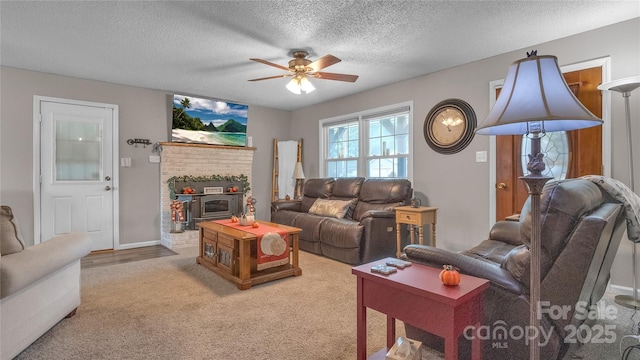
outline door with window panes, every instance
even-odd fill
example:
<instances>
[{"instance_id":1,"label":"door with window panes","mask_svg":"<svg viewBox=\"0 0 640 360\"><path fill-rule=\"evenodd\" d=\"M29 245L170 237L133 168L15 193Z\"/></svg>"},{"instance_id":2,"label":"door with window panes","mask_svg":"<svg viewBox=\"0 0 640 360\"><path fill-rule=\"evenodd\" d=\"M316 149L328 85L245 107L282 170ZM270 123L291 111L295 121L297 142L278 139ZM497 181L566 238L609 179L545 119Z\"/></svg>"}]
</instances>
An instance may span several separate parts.
<instances>
[{"instance_id":1,"label":"door with window panes","mask_svg":"<svg viewBox=\"0 0 640 360\"><path fill-rule=\"evenodd\" d=\"M40 234L43 242L57 235L78 231L86 233L92 238L92 251L114 249L114 191L115 184L113 164L113 124L116 119L117 107L104 104L88 103L61 99L49 101L44 99L39 102L41 121L40 171L41 177L41 213Z\"/></svg>"}]
</instances>

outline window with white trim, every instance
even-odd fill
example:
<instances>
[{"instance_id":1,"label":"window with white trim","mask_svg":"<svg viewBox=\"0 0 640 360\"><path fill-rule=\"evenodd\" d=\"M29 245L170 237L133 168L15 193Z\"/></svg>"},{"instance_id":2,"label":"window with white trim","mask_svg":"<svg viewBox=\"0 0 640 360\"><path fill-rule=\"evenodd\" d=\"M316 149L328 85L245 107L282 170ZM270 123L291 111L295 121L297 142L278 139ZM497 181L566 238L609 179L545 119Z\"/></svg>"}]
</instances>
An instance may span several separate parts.
<instances>
[{"instance_id":1,"label":"window with white trim","mask_svg":"<svg viewBox=\"0 0 640 360\"><path fill-rule=\"evenodd\" d=\"M320 142L321 146L320 157L320 175L330 177L350 177L361 176L369 178L406 178L411 180L412 174L411 161L412 135L410 130L412 126L412 102L395 105L323 120L320 121Z\"/></svg>"}]
</instances>

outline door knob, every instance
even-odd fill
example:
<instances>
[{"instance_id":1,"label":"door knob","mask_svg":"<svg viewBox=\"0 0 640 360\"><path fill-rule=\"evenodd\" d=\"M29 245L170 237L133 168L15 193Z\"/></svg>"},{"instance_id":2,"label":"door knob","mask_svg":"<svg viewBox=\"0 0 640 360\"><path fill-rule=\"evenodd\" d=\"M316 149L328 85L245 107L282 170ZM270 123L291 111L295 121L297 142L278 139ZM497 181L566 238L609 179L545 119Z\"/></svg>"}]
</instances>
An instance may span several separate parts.
<instances>
[{"instance_id":1,"label":"door knob","mask_svg":"<svg viewBox=\"0 0 640 360\"><path fill-rule=\"evenodd\" d=\"M108 191L112 190L111 189L111 187L109 186L105 186L105 190Z\"/></svg>"},{"instance_id":2,"label":"door knob","mask_svg":"<svg viewBox=\"0 0 640 360\"><path fill-rule=\"evenodd\" d=\"M106 176L105 179L106 181L110 181L111 180L110 176Z\"/></svg>"},{"instance_id":3,"label":"door knob","mask_svg":"<svg viewBox=\"0 0 640 360\"><path fill-rule=\"evenodd\" d=\"M504 183L502 182L497 184L494 186L498 189L506 189L507 187L508 186Z\"/></svg>"}]
</instances>

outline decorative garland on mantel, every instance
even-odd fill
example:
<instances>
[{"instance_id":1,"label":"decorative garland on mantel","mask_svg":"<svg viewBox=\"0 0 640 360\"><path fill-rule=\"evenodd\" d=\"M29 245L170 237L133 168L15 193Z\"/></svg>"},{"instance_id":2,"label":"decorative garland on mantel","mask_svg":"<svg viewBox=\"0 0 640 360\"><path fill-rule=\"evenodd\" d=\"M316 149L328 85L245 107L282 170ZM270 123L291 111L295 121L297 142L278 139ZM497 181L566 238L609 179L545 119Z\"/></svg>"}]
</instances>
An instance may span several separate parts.
<instances>
[{"instance_id":1,"label":"decorative garland on mantel","mask_svg":"<svg viewBox=\"0 0 640 360\"><path fill-rule=\"evenodd\" d=\"M175 176L168 179L167 181L169 188L170 194L170 199L176 199L175 183L176 181L185 182L194 182L217 181L234 181L241 182L243 186L243 190L245 194L251 189L250 185L247 175L241 174L239 175L221 175L199 176L184 175L182 176Z\"/></svg>"}]
</instances>

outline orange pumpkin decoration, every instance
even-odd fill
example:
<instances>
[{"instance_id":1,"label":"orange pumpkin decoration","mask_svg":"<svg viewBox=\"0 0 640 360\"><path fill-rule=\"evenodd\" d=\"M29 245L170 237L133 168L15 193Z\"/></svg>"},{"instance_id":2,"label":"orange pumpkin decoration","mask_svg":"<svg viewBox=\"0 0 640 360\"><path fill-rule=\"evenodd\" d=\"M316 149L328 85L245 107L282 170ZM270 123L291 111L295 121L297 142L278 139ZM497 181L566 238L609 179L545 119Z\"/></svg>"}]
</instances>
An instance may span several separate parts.
<instances>
[{"instance_id":1,"label":"orange pumpkin decoration","mask_svg":"<svg viewBox=\"0 0 640 360\"><path fill-rule=\"evenodd\" d=\"M443 269L438 276L444 285L454 286L459 285L460 281L460 275L457 269L450 265L443 265Z\"/></svg>"}]
</instances>

